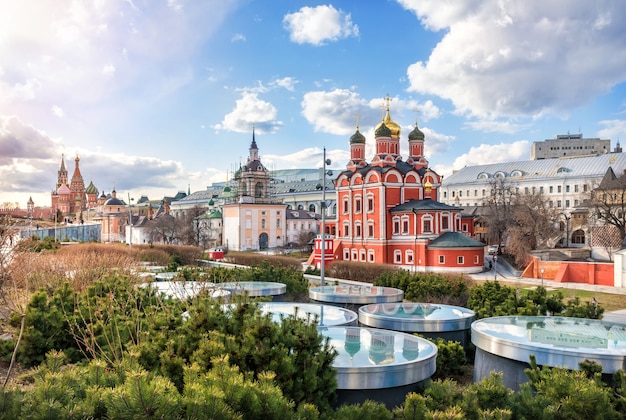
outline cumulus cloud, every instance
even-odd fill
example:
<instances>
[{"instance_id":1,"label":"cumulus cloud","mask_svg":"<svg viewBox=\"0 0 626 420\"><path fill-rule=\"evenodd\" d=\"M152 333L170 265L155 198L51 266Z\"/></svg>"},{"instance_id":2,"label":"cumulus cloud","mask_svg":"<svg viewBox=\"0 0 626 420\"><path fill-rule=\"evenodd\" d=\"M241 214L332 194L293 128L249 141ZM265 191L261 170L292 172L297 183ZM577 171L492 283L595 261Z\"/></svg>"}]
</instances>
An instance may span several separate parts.
<instances>
[{"instance_id":1,"label":"cumulus cloud","mask_svg":"<svg viewBox=\"0 0 626 420\"><path fill-rule=\"evenodd\" d=\"M271 87L281 87L287 90L292 92L295 90L295 86L298 82L299 81L292 77L285 77L283 78L274 80L270 84Z\"/></svg>"},{"instance_id":2,"label":"cumulus cloud","mask_svg":"<svg viewBox=\"0 0 626 420\"><path fill-rule=\"evenodd\" d=\"M57 145L47 134L25 123L15 116L0 116L0 164L8 164L13 158L46 159L52 156Z\"/></svg>"},{"instance_id":3,"label":"cumulus cloud","mask_svg":"<svg viewBox=\"0 0 626 420\"><path fill-rule=\"evenodd\" d=\"M316 131L340 135L348 135L354 133L357 119L362 133L372 128L372 140L373 138L373 128L382 120L385 102L384 98L374 98L367 100L361 97L357 92L347 89L334 89L330 91L312 91L305 93L301 104L302 108L302 114ZM412 121L411 131L416 119L420 121L425 121L440 117L440 109L430 101L423 103L410 99L406 100L393 97L390 107L392 119L402 126L402 121Z\"/></svg>"},{"instance_id":4,"label":"cumulus cloud","mask_svg":"<svg viewBox=\"0 0 626 420\"><path fill-rule=\"evenodd\" d=\"M530 149L529 142L525 140L521 140L507 144L503 143L493 145L483 144L471 148L468 152L457 157L452 164L452 169L457 170L467 166L472 166L481 165L487 162L491 163L510 162L529 159L529 151Z\"/></svg>"},{"instance_id":5,"label":"cumulus cloud","mask_svg":"<svg viewBox=\"0 0 626 420\"><path fill-rule=\"evenodd\" d=\"M293 153L283 155L269 154L264 154L262 157L266 166L284 169L293 169L305 167L312 168L321 168L323 165L323 148L317 147L309 147ZM326 149L326 158L331 160L330 168L343 168L350 157L349 151L344 149Z\"/></svg>"},{"instance_id":6,"label":"cumulus cloud","mask_svg":"<svg viewBox=\"0 0 626 420\"><path fill-rule=\"evenodd\" d=\"M599 124L604 127L600 130L599 129L598 135L600 138L609 139L622 140L626 139L626 120L618 120L605 120L599 121Z\"/></svg>"},{"instance_id":7,"label":"cumulus cloud","mask_svg":"<svg viewBox=\"0 0 626 420\"><path fill-rule=\"evenodd\" d=\"M356 113L362 114L370 109L368 102L361 98L358 93L344 89L335 89L332 91L312 91L305 94L301 103L302 109L302 114L313 127L316 132L322 132L340 135L347 135L355 132L356 118ZM372 121L366 116L361 114L360 121ZM375 119L379 121L380 116ZM378 111L376 115L380 115Z\"/></svg>"},{"instance_id":8,"label":"cumulus cloud","mask_svg":"<svg viewBox=\"0 0 626 420\"><path fill-rule=\"evenodd\" d=\"M626 37L620 20L611 18L626 15L626 3L609 1L573 2L565 0L548 2L480 1L398 0L405 8L414 12L424 26L433 30L447 30L442 40L436 45L427 61L414 62L407 70L411 91L437 96L450 100L460 114L483 118L554 115L563 116L573 109L591 101L596 96L610 91L612 87L626 80L626 55L613 52L626 50Z\"/></svg>"},{"instance_id":9,"label":"cumulus cloud","mask_svg":"<svg viewBox=\"0 0 626 420\"><path fill-rule=\"evenodd\" d=\"M257 92L244 92L241 97L236 101L235 108L229 113L225 115L221 123L215 125L214 128L218 130L227 130L237 132L251 132L253 125L256 130L262 133L276 133L283 123L277 120L277 110L272 104L259 98Z\"/></svg>"},{"instance_id":10,"label":"cumulus cloud","mask_svg":"<svg viewBox=\"0 0 626 420\"><path fill-rule=\"evenodd\" d=\"M290 39L294 42L300 44L310 44L318 46L341 39L359 35L359 30L358 26L352 23L351 15L336 9L331 5L322 5L314 7L303 6L298 12L285 15L283 19L284 28L290 33Z\"/></svg>"},{"instance_id":11,"label":"cumulus cloud","mask_svg":"<svg viewBox=\"0 0 626 420\"><path fill-rule=\"evenodd\" d=\"M115 187L118 191L132 191L134 195L152 193L154 198L165 195L171 195L191 182L201 182L201 174L186 173L181 162L161 159L156 157L135 156L122 153L99 153L79 147L75 148L63 143L61 139L53 139L46 133L22 121L14 116L0 116L0 191L25 203L31 195L38 206L50 206L50 194L55 187L63 153L65 153L65 165L71 177L75 166L74 157L80 156L80 169L86 185L92 180L97 188L108 193Z\"/></svg>"}]
</instances>

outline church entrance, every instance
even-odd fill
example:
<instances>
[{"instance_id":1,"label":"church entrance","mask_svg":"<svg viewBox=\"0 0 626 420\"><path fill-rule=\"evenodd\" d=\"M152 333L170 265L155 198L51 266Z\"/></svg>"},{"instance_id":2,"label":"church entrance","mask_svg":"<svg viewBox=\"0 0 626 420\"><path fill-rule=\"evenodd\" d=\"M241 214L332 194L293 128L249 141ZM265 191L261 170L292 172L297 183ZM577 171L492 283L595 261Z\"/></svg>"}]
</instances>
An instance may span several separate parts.
<instances>
[{"instance_id":1,"label":"church entrance","mask_svg":"<svg viewBox=\"0 0 626 420\"><path fill-rule=\"evenodd\" d=\"M267 249L268 247L268 237L267 233L261 233L259 237L259 249Z\"/></svg>"}]
</instances>

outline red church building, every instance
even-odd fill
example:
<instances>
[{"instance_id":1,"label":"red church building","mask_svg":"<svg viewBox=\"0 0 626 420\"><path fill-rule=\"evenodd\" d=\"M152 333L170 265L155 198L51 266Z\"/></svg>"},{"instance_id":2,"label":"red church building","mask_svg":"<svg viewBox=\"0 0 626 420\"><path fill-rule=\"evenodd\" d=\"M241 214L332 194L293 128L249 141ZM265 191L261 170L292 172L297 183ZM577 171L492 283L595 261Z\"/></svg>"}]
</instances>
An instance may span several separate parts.
<instances>
[{"instance_id":1,"label":"red church building","mask_svg":"<svg viewBox=\"0 0 626 420\"><path fill-rule=\"evenodd\" d=\"M350 139L350 159L345 170L334 180L338 207L336 221L326 225L326 252L324 257L326 266L336 260L391 264L413 271L480 272L484 265L484 244L472 238L472 216L462 214L463 209L438 202L437 190L441 183L441 177L429 167L424 155L424 134L416 125L408 136L409 154L405 162L400 154L400 126L391 119L387 98L386 114L381 122L375 127L375 155L369 164L364 158L366 138L359 132L359 125ZM315 240L315 247L309 261L319 268L321 264L321 235Z\"/></svg>"}]
</instances>

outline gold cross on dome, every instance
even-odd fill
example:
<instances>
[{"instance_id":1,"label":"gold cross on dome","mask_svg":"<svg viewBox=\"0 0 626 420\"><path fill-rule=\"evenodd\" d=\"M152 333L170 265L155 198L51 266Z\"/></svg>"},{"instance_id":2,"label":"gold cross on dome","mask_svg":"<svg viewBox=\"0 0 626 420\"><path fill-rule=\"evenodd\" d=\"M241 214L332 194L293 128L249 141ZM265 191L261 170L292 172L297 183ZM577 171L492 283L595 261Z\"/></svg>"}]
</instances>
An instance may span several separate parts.
<instances>
[{"instance_id":1,"label":"gold cross on dome","mask_svg":"<svg viewBox=\"0 0 626 420\"><path fill-rule=\"evenodd\" d=\"M386 106L388 110L390 103L393 99L389 96L389 95L388 93L384 99L385 103L386 101Z\"/></svg>"}]
</instances>

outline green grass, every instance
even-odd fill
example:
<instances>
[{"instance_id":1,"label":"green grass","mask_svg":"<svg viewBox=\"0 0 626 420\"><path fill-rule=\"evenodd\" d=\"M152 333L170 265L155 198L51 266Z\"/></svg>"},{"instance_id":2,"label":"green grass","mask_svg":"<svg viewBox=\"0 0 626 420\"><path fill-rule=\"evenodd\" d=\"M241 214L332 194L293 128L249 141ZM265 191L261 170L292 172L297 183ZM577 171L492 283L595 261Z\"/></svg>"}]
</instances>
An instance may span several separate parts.
<instances>
[{"instance_id":1,"label":"green grass","mask_svg":"<svg viewBox=\"0 0 626 420\"><path fill-rule=\"evenodd\" d=\"M549 288L547 290L549 295L559 292L564 296L563 302L566 302L575 298L578 297L582 303L590 301L595 297L598 303L607 311L612 311L622 309L626 309L626 295L618 294L613 294L593 291L568 288L561 287L557 288ZM524 285L520 285L523 293L538 287L535 285L522 284Z\"/></svg>"}]
</instances>

